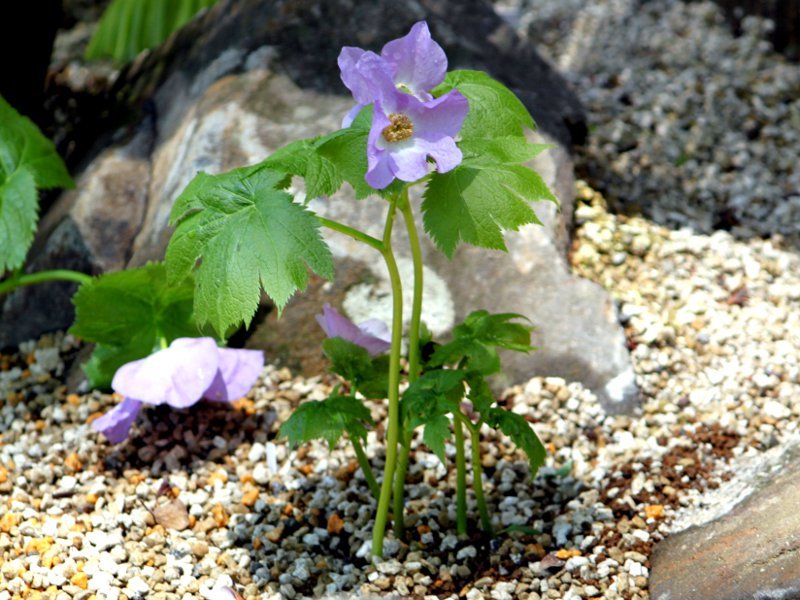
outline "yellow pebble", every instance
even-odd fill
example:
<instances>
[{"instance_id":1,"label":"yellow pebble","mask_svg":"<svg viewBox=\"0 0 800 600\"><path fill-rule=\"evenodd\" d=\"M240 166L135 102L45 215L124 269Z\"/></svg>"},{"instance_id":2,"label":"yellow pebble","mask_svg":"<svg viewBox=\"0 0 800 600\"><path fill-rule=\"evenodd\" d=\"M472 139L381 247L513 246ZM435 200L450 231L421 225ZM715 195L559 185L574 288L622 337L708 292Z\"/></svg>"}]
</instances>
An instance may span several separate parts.
<instances>
[{"instance_id":1,"label":"yellow pebble","mask_svg":"<svg viewBox=\"0 0 800 600\"><path fill-rule=\"evenodd\" d=\"M85 573L81 572L76 572L70 580L72 584L85 590L88 586L88 577Z\"/></svg>"}]
</instances>

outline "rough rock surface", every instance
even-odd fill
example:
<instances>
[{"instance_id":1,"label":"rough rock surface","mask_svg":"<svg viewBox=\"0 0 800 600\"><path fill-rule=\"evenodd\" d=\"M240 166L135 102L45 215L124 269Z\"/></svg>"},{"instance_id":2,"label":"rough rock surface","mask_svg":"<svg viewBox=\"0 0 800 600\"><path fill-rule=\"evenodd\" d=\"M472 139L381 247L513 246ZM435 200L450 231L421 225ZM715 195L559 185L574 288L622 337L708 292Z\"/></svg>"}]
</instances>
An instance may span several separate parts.
<instances>
[{"instance_id":1,"label":"rough rock surface","mask_svg":"<svg viewBox=\"0 0 800 600\"><path fill-rule=\"evenodd\" d=\"M385 40L402 34L415 21L426 17L450 57L450 67L484 68L519 91L540 125L544 140L556 145L536 163L561 201L561 212L544 202L537 209L546 227L528 227L507 237L511 256L462 246L452 265L427 243L429 324L436 334L446 334L455 322L477 308L525 313L537 327L535 343L543 349L529 356L508 356L506 384L521 381L535 373L560 376L589 385L614 410L628 410L638 397L622 330L609 296L598 286L569 274L566 259L574 197L573 166L566 146L583 136L580 108L559 77L484 3L405 2L401 12L396 4L379 3L334 11L330 3L286 2L279 11L257 2L232 2L198 20L159 51L142 59L121 76L115 95L129 102L145 102L150 108L130 135L97 156L83 174L77 190L65 195L45 222L48 229L68 221L80 232L95 271L112 270L162 258L170 233L167 223L173 200L199 170L215 173L259 161L286 142L335 130L352 103L339 82L335 60L339 48L346 43L377 47ZM257 334L250 345L263 345L310 373L319 368L319 333L305 325L324 300L343 305L353 317L389 316L385 275L373 252L332 235L328 238L338 259L338 282L332 286L314 282L311 293L296 300L285 312L286 320L280 323L268 317L265 334ZM314 206L321 213L379 235L383 203L350 201L345 193ZM362 24L358 32L336 25L346 18ZM398 246L403 247L403 233L397 225ZM241 30L256 21L263 29ZM488 39L481 49L469 40Z\"/></svg>"},{"instance_id":2,"label":"rough rock surface","mask_svg":"<svg viewBox=\"0 0 800 600\"><path fill-rule=\"evenodd\" d=\"M652 600L692 600L698 598L718 600L736 600L754 598L790 599L800 597L800 489L797 456L800 452L795 439L795 446L776 448L775 456L763 456L749 469L735 469L737 476L709 498L710 504L716 508L725 507L730 511L715 520L688 529L665 539L656 546L652 561L650 587Z\"/></svg>"}]
</instances>

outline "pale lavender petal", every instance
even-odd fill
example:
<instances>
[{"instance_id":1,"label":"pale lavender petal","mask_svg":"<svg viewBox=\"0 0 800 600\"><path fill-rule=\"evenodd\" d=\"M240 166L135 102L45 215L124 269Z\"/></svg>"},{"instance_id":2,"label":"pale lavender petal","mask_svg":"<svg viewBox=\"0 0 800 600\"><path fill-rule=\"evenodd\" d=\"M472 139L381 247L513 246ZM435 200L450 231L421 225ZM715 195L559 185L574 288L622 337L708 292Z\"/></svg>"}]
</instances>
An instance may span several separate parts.
<instances>
[{"instance_id":1,"label":"pale lavender petal","mask_svg":"<svg viewBox=\"0 0 800 600\"><path fill-rule=\"evenodd\" d=\"M414 143L406 147L395 151L391 151L392 170L396 178L408 182L413 182L427 175L429 170L426 152L420 148L416 140Z\"/></svg>"},{"instance_id":2,"label":"pale lavender petal","mask_svg":"<svg viewBox=\"0 0 800 600\"><path fill-rule=\"evenodd\" d=\"M361 332L356 324L336 310L330 304L326 303L323 307L323 313L320 315L316 315L316 319L328 337L341 337L350 341L354 338L361 334Z\"/></svg>"},{"instance_id":3,"label":"pale lavender petal","mask_svg":"<svg viewBox=\"0 0 800 600\"><path fill-rule=\"evenodd\" d=\"M374 161L370 159L370 165L365 177L367 184L374 189L379 190L383 189L390 185L395 180L395 175L392 169L392 162L390 153L387 151L381 151L375 156Z\"/></svg>"},{"instance_id":4,"label":"pale lavender petal","mask_svg":"<svg viewBox=\"0 0 800 600\"><path fill-rule=\"evenodd\" d=\"M214 401L225 402L236 400L244 396L252 387L257 380L263 369L264 363L264 355L262 351L255 350L219 348L219 368L215 377L211 384L204 394L204 398Z\"/></svg>"},{"instance_id":5,"label":"pale lavender petal","mask_svg":"<svg viewBox=\"0 0 800 600\"><path fill-rule=\"evenodd\" d=\"M370 335L365 333L363 333L351 341L355 344L364 348L372 356L376 356L385 352L391 348L391 342Z\"/></svg>"},{"instance_id":6,"label":"pale lavender petal","mask_svg":"<svg viewBox=\"0 0 800 600\"><path fill-rule=\"evenodd\" d=\"M383 321L379 319L369 319L362 322L357 325L362 332L371 336L385 341L391 344L391 333L387 324Z\"/></svg>"},{"instance_id":7,"label":"pale lavender petal","mask_svg":"<svg viewBox=\"0 0 800 600\"><path fill-rule=\"evenodd\" d=\"M455 138L459 132L467 115L469 108L468 100L457 90L452 90L446 94L429 102L412 102L404 107L404 111L414 123L414 130L415 136L425 137L432 136L435 140L444 135Z\"/></svg>"},{"instance_id":8,"label":"pale lavender petal","mask_svg":"<svg viewBox=\"0 0 800 600\"><path fill-rule=\"evenodd\" d=\"M447 60L444 52L440 45L432 40L427 24L423 21L415 24L407 35L386 44L382 49L381 56L395 68L394 80L395 86L407 88L413 95L422 100L428 100L432 97L428 92L444 80L447 68Z\"/></svg>"},{"instance_id":9,"label":"pale lavender petal","mask_svg":"<svg viewBox=\"0 0 800 600\"><path fill-rule=\"evenodd\" d=\"M429 141L425 139L420 139L416 140L416 147L427 156L429 156L435 160L438 172L443 173L450 171L461 163L463 156L461 151L456 144L453 138L445 136L436 141ZM398 173L398 178L402 178Z\"/></svg>"},{"instance_id":10,"label":"pale lavender petal","mask_svg":"<svg viewBox=\"0 0 800 600\"><path fill-rule=\"evenodd\" d=\"M121 403L102 416L92 421L91 426L92 429L101 433L113 444L119 443L127 439L131 427L135 421L138 415L142 405L139 401L128 398L124 398Z\"/></svg>"},{"instance_id":11,"label":"pale lavender petal","mask_svg":"<svg viewBox=\"0 0 800 600\"><path fill-rule=\"evenodd\" d=\"M366 322L367 327L357 326L353 322L326 303L323 307L323 314L316 316L317 321L329 337L340 337L366 349L370 355L374 356L384 352L391 347L391 342L383 337L388 338L386 324L381 328L376 325L373 320Z\"/></svg>"},{"instance_id":12,"label":"pale lavender petal","mask_svg":"<svg viewBox=\"0 0 800 600\"><path fill-rule=\"evenodd\" d=\"M345 116L342 121L341 127L346 128L350 126L358 115L360 111L365 107L361 104L356 104Z\"/></svg>"},{"instance_id":13,"label":"pale lavender petal","mask_svg":"<svg viewBox=\"0 0 800 600\"><path fill-rule=\"evenodd\" d=\"M385 141L382 135L383 129L391 124L380 103L376 103L373 112L373 119L368 137L367 150L368 167L365 177L366 182L375 189L382 189L388 186L395 177L390 165L392 165L387 147L389 143Z\"/></svg>"},{"instance_id":14,"label":"pale lavender petal","mask_svg":"<svg viewBox=\"0 0 800 600\"><path fill-rule=\"evenodd\" d=\"M396 89L392 78L393 68L383 58L372 52L362 50L358 48L344 47L340 53L338 61L341 73L341 78L346 87L350 90L358 104L366 105L382 98Z\"/></svg>"},{"instance_id":15,"label":"pale lavender petal","mask_svg":"<svg viewBox=\"0 0 800 600\"><path fill-rule=\"evenodd\" d=\"M165 403L177 408L184 408L197 402L212 383L218 370L219 358L215 341L211 338L178 338L166 349L157 352L144 359L129 363L119 368L112 381L112 388L121 395L154 405Z\"/></svg>"}]
</instances>

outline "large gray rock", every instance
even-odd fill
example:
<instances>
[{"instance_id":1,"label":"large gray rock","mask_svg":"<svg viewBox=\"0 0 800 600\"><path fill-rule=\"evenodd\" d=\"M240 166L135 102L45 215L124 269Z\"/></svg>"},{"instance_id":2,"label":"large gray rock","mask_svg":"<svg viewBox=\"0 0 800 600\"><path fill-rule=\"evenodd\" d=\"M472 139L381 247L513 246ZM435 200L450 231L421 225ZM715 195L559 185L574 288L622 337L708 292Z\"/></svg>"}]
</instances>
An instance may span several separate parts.
<instances>
[{"instance_id":1,"label":"large gray rock","mask_svg":"<svg viewBox=\"0 0 800 600\"><path fill-rule=\"evenodd\" d=\"M608 295L596 285L570 275L566 260L574 197L572 163L565 145L579 137L582 124L578 105L559 78L481 2L388 2L366 3L294 1L277 4L246 0L221 4L219 9L192 24L189 39L182 33L165 48L138 63L123 78L116 96L150 104L149 116L139 123L133 136L98 154L78 182L78 189L64 196L46 221L47 228L68 222L81 234L95 270L109 270L162 258L171 233L166 223L174 199L199 170L215 173L259 161L286 142L335 130L353 102L339 83L335 62L339 47L347 43L379 47L383 41L402 34L418 19L425 18L451 58L451 66L484 68L518 89L542 128L542 137L556 146L536 160L536 165L561 201L561 213L549 202L536 207L546 227L528 227L508 235L509 255L461 246L451 263L429 243L425 243L427 319L434 332L445 335L455 321L476 308L523 313L537 326L535 343L543 349L531 355L508 357L506 383L521 381L535 374L559 375L589 384L611 410L629 410L637 396L624 338ZM314 279L307 294L296 297L277 322L271 314L250 341L309 371L319 370L321 335L311 317L325 301L344 306L353 318L387 317L388 298L383 268L376 253L336 234L327 236L337 260L337 278L333 286ZM385 206L381 201L352 202L346 189L336 197L313 205L320 213L379 235ZM398 223L395 233L402 268L409 267L406 235ZM358 22L358 30L343 25Z\"/></svg>"},{"instance_id":2,"label":"large gray rock","mask_svg":"<svg viewBox=\"0 0 800 600\"><path fill-rule=\"evenodd\" d=\"M678 527L692 523L691 527L667 538L656 546L652 559L650 590L653 600L746 600L769 599L788 600L800 597L800 469L797 460L800 455L800 447L796 438L792 443L775 448L765 455L740 461L735 467L735 478L704 499L705 510L690 512Z\"/></svg>"}]
</instances>

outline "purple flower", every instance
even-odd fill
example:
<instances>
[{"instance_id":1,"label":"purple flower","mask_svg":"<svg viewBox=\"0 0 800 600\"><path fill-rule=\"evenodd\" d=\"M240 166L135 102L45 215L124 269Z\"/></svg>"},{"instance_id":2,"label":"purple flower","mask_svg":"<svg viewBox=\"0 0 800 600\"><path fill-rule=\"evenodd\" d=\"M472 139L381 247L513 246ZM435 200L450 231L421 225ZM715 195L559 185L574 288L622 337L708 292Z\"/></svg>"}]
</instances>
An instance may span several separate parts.
<instances>
[{"instance_id":1,"label":"purple flower","mask_svg":"<svg viewBox=\"0 0 800 600\"><path fill-rule=\"evenodd\" d=\"M371 356L375 356L384 352L391 347L391 337L387 326L383 321L376 319L370 319L357 325L326 303L323 307L323 314L317 315L316 319L328 337L340 337L366 349Z\"/></svg>"},{"instance_id":2,"label":"purple flower","mask_svg":"<svg viewBox=\"0 0 800 600\"><path fill-rule=\"evenodd\" d=\"M408 36L386 43L380 55L357 48L347 47L342 49L338 61L343 82L353 94L357 104L345 118L343 126L349 125L360 109L369 104L373 104L373 118L367 145L368 165L366 180L372 188L381 189L387 186L396 178L411 182L428 174L428 156L435 161L439 172L447 172L460 163L463 156L454 139L460 129L469 108L466 98L456 89L434 100L429 91L443 81L446 73L447 61L442 48L432 40L426 22L419 22L413 26Z\"/></svg>"},{"instance_id":3,"label":"purple flower","mask_svg":"<svg viewBox=\"0 0 800 600\"><path fill-rule=\"evenodd\" d=\"M244 395L256 381L265 362L261 351L218 348L213 338L178 338L168 347L145 358L128 363L118 369L112 381L114 391L124 396L124 400L116 407L92 423L92 428L102 433L113 443L118 443L127 438L130 428L143 404L157 405L165 403L176 408L185 408L193 405L202 398L222 402L232 401Z\"/></svg>"}]
</instances>

